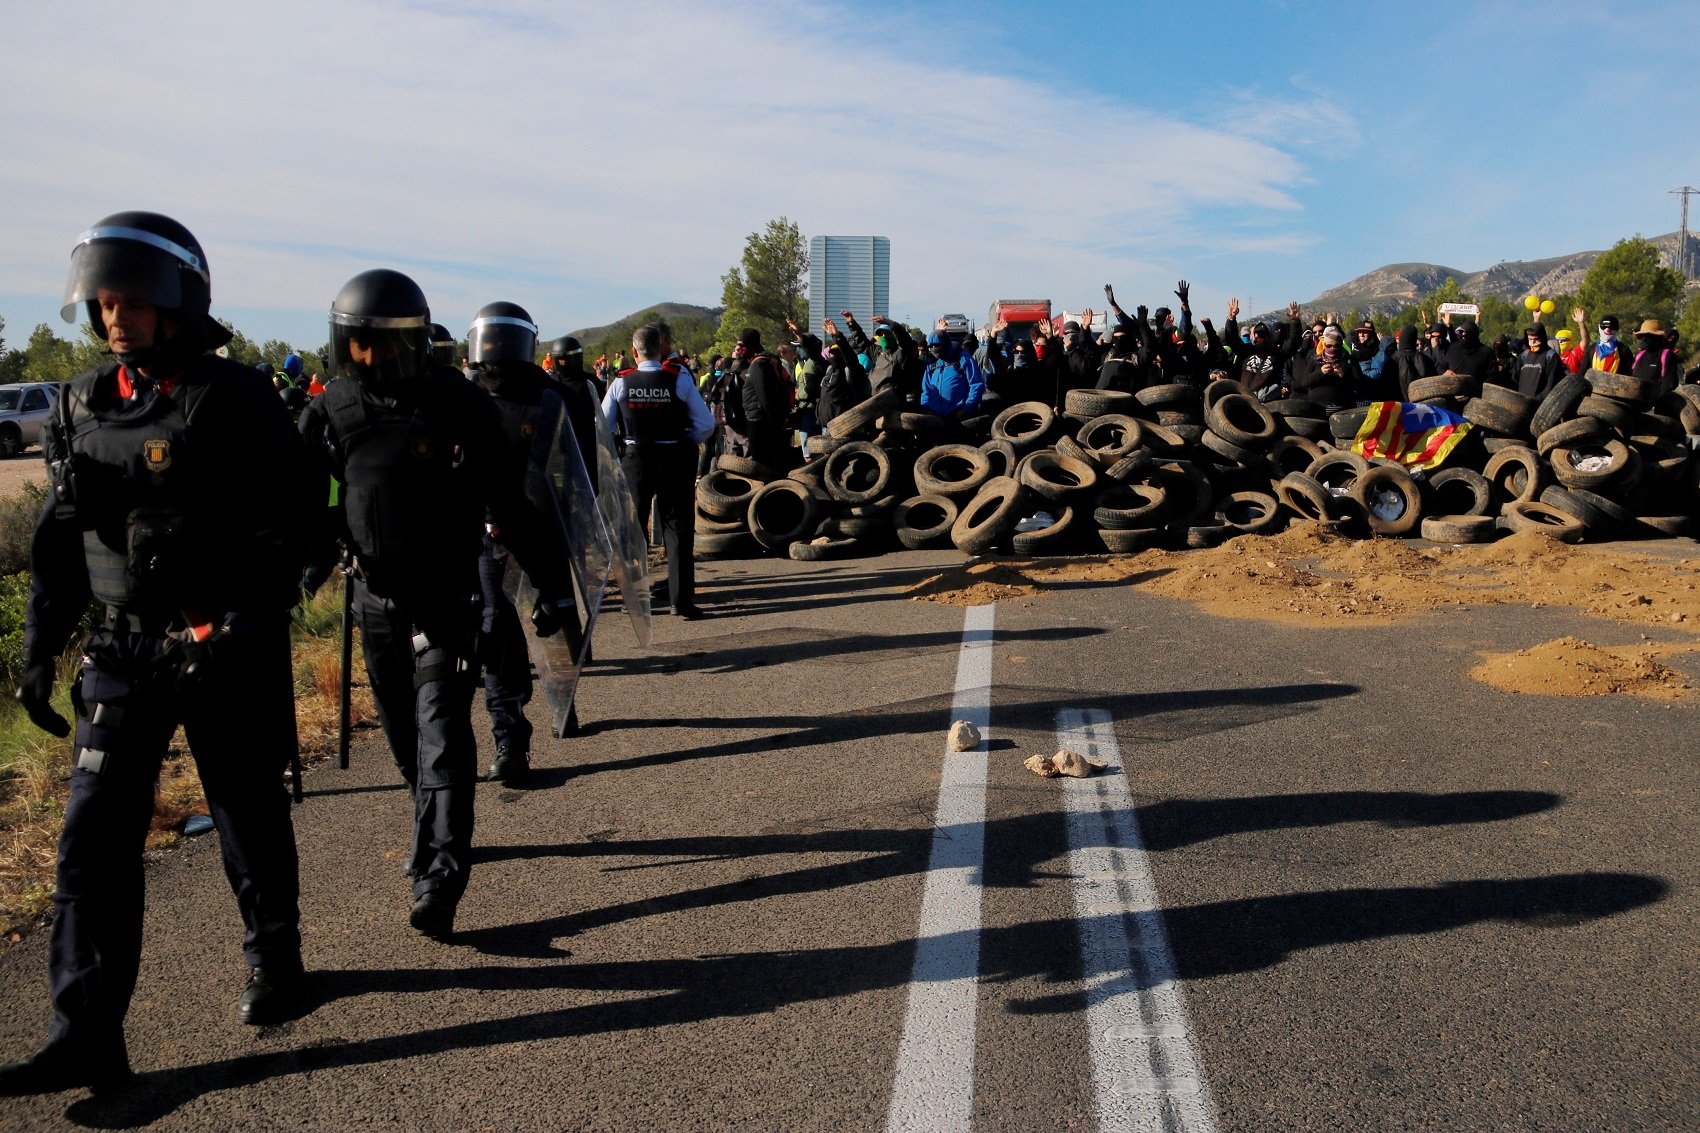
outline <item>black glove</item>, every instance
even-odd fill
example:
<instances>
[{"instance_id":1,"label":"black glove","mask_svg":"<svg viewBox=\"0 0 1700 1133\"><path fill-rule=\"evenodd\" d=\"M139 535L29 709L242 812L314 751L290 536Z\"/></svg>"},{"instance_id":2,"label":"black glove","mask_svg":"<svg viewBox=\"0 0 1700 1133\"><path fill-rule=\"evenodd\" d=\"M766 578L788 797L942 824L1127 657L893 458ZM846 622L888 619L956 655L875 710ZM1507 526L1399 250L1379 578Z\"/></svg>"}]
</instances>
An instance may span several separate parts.
<instances>
[{"instance_id":1,"label":"black glove","mask_svg":"<svg viewBox=\"0 0 1700 1133\"><path fill-rule=\"evenodd\" d=\"M51 707L50 703L55 676L53 661L27 663L20 684L15 693L15 698L24 709L31 722L40 729L56 737L63 738L70 734L71 727L68 721Z\"/></svg>"},{"instance_id":2,"label":"black glove","mask_svg":"<svg viewBox=\"0 0 1700 1133\"><path fill-rule=\"evenodd\" d=\"M177 680L179 691L191 691L205 686L230 653L241 650L244 639L248 637L252 624L249 618L239 613L232 613L203 640L182 642L179 647L180 662Z\"/></svg>"},{"instance_id":3,"label":"black glove","mask_svg":"<svg viewBox=\"0 0 1700 1133\"><path fill-rule=\"evenodd\" d=\"M308 565L303 574L300 585L308 599L312 598L330 577L335 568L334 561L322 564L316 563Z\"/></svg>"},{"instance_id":4,"label":"black glove","mask_svg":"<svg viewBox=\"0 0 1700 1133\"><path fill-rule=\"evenodd\" d=\"M1117 306L1114 296L1112 284L1105 283L1104 287L1104 291L1107 300L1112 307Z\"/></svg>"},{"instance_id":5,"label":"black glove","mask_svg":"<svg viewBox=\"0 0 1700 1133\"><path fill-rule=\"evenodd\" d=\"M547 638L558 632L562 632L570 651L576 657L582 653L583 637L574 602L570 599L552 600L540 594L530 616L535 634L540 638Z\"/></svg>"},{"instance_id":6,"label":"black glove","mask_svg":"<svg viewBox=\"0 0 1700 1133\"><path fill-rule=\"evenodd\" d=\"M1149 307L1142 305L1136 308L1136 319L1142 324L1148 322Z\"/></svg>"},{"instance_id":7,"label":"black glove","mask_svg":"<svg viewBox=\"0 0 1700 1133\"><path fill-rule=\"evenodd\" d=\"M1178 282L1175 294L1184 308L1188 303L1189 289L1189 285L1187 281L1183 279Z\"/></svg>"}]
</instances>

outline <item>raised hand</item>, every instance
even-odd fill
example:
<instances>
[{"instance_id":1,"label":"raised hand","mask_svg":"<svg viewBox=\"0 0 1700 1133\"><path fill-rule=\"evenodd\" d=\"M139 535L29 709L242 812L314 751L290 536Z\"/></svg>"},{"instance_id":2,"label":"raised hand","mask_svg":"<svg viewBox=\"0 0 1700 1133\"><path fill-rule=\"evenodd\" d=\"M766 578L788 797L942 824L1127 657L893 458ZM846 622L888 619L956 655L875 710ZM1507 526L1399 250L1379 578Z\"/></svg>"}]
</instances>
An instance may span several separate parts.
<instances>
[{"instance_id":1,"label":"raised hand","mask_svg":"<svg viewBox=\"0 0 1700 1133\"><path fill-rule=\"evenodd\" d=\"M1229 300L1227 315L1228 319L1233 320L1237 320L1241 310L1240 303L1236 296Z\"/></svg>"}]
</instances>

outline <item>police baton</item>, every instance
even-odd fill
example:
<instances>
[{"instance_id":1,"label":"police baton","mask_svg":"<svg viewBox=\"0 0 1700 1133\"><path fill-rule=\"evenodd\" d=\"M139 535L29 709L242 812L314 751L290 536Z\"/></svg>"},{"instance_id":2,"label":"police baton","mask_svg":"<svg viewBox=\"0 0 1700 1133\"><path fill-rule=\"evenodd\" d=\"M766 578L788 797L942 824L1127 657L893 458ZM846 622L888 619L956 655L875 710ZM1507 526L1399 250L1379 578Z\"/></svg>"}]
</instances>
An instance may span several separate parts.
<instances>
[{"instance_id":1,"label":"police baton","mask_svg":"<svg viewBox=\"0 0 1700 1133\"><path fill-rule=\"evenodd\" d=\"M351 565L344 565L342 573L342 614L341 621L338 738L338 751L339 769L347 770L349 766L351 719L351 673L353 634L353 579Z\"/></svg>"}]
</instances>

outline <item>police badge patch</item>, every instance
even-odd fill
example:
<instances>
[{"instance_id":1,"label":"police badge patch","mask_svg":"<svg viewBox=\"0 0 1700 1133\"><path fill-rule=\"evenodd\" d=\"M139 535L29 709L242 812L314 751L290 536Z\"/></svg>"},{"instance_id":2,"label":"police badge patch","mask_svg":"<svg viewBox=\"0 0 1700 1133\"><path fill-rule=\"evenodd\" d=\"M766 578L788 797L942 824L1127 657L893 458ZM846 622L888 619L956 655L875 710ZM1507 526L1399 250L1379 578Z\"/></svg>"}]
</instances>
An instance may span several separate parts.
<instances>
[{"instance_id":1,"label":"police badge patch","mask_svg":"<svg viewBox=\"0 0 1700 1133\"><path fill-rule=\"evenodd\" d=\"M143 460L147 469L154 472L163 471L170 467L171 462L170 445L168 440L161 439L143 441L142 452Z\"/></svg>"}]
</instances>

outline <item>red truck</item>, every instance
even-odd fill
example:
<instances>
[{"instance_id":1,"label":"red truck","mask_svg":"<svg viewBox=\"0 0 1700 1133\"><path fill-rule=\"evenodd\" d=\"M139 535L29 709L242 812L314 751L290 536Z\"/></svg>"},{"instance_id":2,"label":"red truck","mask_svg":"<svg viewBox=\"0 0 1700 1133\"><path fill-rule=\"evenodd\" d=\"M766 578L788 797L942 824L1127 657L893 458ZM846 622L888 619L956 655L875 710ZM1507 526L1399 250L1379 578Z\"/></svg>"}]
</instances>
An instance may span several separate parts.
<instances>
[{"instance_id":1,"label":"red truck","mask_svg":"<svg viewBox=\"0 0 1700 1133\"><path fill-rule=\"evenodd\" d=\"M1005 325L1005 332L1009 341L1022 341L1030 338L1032 328L1036 323L1051 321L1051 301L1047 299L1001 299L993 302L989 310L986 327L988 333L1001 322Z\"/></svg>"}]
</instances>

